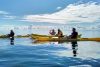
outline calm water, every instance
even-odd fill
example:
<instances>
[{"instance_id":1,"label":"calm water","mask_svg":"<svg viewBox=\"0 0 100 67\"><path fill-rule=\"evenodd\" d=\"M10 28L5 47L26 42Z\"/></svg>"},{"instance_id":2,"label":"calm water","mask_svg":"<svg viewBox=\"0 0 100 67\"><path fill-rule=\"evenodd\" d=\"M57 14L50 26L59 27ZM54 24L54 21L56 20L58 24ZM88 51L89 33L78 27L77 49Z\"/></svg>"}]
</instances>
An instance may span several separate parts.
<instances>
[{"instance_id":1,"label":"calm water","mask_svg":"<svg viewBox=\"0 0 100 67\"><path fill-rule=\"evenodd\" d=\"M57 42L41 43L43 44L39 43L31 43L35 41L33 41L29 38L18 38L20 39L15 39L15 43L14 45L10 45L9 40L10 39L0 39L0 67L100 67L100 42L93 42L89 41L85 42L78 42L78 46L77 55L76 57L73 56L73 52L72 47L70 42L62 43L58 44Z\"/></svg>"},{"instance_id":2,"label":"calm water","mask_svg":"<svg viewBox=\"0 0 100 67\"><path fill-rule=\"evenodd\" d=\"M0 67L100 67L100 42L86 41L82 41L76 43L78 43L78 47L76 49L76 53L77 51L76 57L72 56L74 55L73 53L72 44L70 42L60 43L54 42L36 43L32 43L35 41L28 38L17 38L16 40L15 38L15 43L14 45L10 45L10 43L9 39L0 39ZM100 37L100 32L98 31L80 31L79 33L83 34L82 37ZM67 34L69 34L68 31ZM42 30L41 32L43 32Z\"/></svg>"}]
</instances>

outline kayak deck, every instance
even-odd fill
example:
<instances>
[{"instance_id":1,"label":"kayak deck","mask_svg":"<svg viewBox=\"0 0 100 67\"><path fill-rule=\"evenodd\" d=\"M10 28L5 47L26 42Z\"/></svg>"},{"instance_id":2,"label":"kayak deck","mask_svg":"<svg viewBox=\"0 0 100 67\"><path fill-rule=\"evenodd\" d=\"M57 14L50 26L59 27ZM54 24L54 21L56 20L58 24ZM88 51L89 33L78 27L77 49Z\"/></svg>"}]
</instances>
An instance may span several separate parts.
<instances>
[{"instance_id":1,"label":"kayak deck","mask_svg":"<svg viewBox=\"0 0 100 67\"><path fill-rule=\"evenodd\" d=\"M54 37L52 38L57 37L59 36L55 35L47 35L35 34L31 34L32 39L36 39L40 37L49 38L47 37L51 38ZM81 34L76 37L78 38L82 37L81 36ZM64 36L66 36L65 34Z\"/></svg>"},{"instance_id":2,"label":"kayak deck","mask_svg":"<svg viewBox=\"0 0 100 67\"><path fill-rule=\"evenodd\" d=\"M36 34L38 35L33 35L31 36L33 40L34 39L38 41L99 41L100 43L100 38L82 38L72 39L64 37L60 38L56 36L52 36L44 35L40 35Z\"/></svg>"},{"instance_id":3,"label":"kayak deck","mask_svg":"<svg viewBox=\"0 0 100 67\"><path fill-rule=\"evenodd\" d=\"M44 39L44 37L40 37L35 40L42 41L100 41L100 38L83 38L73 39L61 38L49 38L45 37Z\"/></svg>"}]
</instances>

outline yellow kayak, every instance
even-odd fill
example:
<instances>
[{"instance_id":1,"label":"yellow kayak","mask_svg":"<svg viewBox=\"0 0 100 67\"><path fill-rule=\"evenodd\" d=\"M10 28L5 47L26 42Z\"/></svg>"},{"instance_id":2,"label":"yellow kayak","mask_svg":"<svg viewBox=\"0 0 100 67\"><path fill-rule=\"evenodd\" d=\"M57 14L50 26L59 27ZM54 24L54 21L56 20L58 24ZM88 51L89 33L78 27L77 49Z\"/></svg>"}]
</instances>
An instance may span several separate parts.
<instances>
[{"instance_id":1,"label":"yellow kayak","mask_svg":"<svg viewBox=\"0 0 100 67\"><path fill-rule=\"evenodd\" d=\"M100 38L82 38L78 37L77 39L71 39L64 37L60 38L56 36L45 35L33 34L31 35L32 39L34 39L38 41L100 41Z\"/></svg>"},{"instance_id":2,"label":"yellow kayak","mask_svg":"<svg viewBox=\"0 0 100 67\"><path fill-rule=\"evenodd\" d=\"M50 37L49 38L55 37L59 37L55 35L53 36L49 35L45 35L37 34L31 34L32 39L35 39L39 37L46 37L44 38L48 37L46 38ZM81 37L81 33L80 36L79 34L77 38L80 38ZM66 36L65 34L64 36Z\"/></svg>"}]
</instances>

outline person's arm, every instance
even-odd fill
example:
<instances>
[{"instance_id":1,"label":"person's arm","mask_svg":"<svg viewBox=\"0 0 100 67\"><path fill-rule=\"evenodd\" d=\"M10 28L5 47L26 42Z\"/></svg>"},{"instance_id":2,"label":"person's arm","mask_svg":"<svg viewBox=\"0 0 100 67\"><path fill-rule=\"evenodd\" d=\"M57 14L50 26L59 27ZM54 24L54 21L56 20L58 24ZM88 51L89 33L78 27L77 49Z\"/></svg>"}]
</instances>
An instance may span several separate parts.
<instances>
[{"instance_id":1,"label":"person's arm","mask_svg":"<svg viewBox=\"0 0 100 67\"><path fill-rule=\"evenodd\" d=\"M73 33L71 33L70 38L73 38L74 34L73 36Z\"/></svg>"}]
</instances>

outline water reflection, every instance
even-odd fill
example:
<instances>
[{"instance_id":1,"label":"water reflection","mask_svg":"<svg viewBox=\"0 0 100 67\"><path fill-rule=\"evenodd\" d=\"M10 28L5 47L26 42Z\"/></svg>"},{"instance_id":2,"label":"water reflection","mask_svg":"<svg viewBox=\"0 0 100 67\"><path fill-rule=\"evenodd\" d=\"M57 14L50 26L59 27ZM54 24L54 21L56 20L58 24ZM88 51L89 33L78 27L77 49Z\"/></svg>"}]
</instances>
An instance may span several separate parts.
<instances>
[{"instance_id":1,"label":"water reflection","mask_svg":"<svg viewBox=\"0 0 100 67\"><path fill-rule=\"evenodd\" d=\"M48 44L52 45L56 44L54 45L58 45L66 43L66 45L67 47L68 45L67 44L70 43L71 43L72 53L73 53L73 57L76 57L78 53L77 52L78 48L78 44L77 41L68 41L70 42L66 41L52 41L54 42L46 41L35 41L32 43L37 44L44 44L48 43Z\"/></svg>"},{"instance_id":2,"label":"water reflection","mask_svg":"<svg viewBox=\"0 0 100 67\"><path fill-rule=\"evenodd\" d=\"M72 43L71 41L73 52L73 56L76 57L77 55L78 46L77 41L73 41Z\"/></svg>"},{"instance_id":3,"label":"water reflection","mask_svg":"<svg viewBox=\"0 0 100 67\"><path fill-rule=\"evenodd\" d=\"M14 45L14 37L10 37L10 44L13 45Z\"/></svg>"}]
</instances>

